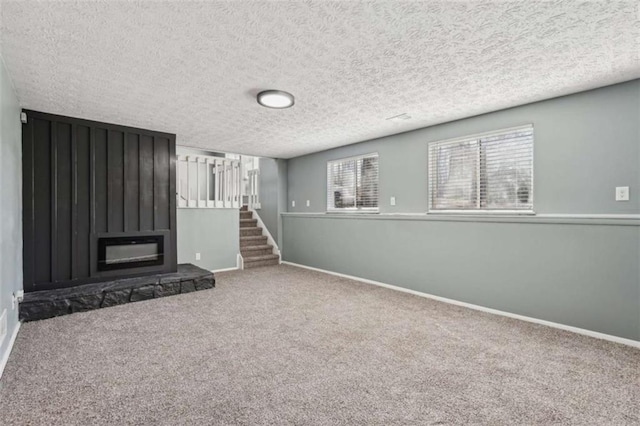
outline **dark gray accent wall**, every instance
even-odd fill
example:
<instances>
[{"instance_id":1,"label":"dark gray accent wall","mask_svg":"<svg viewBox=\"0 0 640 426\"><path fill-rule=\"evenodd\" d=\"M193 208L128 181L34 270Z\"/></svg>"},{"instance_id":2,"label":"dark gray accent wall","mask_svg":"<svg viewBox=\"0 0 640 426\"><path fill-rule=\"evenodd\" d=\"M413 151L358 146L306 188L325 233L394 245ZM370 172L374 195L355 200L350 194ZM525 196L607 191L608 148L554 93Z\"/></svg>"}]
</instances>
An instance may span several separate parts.
<instances>
[{"instance_id":1,"label":"dark gray accent wall","mask_svg":"<svg viewBox=\"0 0 640 426\"><path fill-rule=\"evenodd\" d=\"M7 322L6 333L3 339L0 334L0 375L2 374L3 362L7 359L10 349L10 342L19 325L17 304L13 305L13 293L23 289L22 264L23 260L22 251L22 211L21 138L20 107L12 83L0 56L0 317L5 313Z\"/></svg>"},{"instance_id":2,"label":"dark gray accent wall","mask_svg":"<svg viewBox=\"0 0 640 426\"><path fill-rule=\"evenodd\" d=\"M72 286L105 279L156 272L174 272L177 267L176 253L175 192L175 135L25 110L28 120L23 126L24 284L25 291L31 291ZM168 235L165 241L165 262L163 266L101 272L97 271L97 237L143 234L143 233Z\"/></svg>"},{"instance_id":3,"label":"dark gray accent wall","mask_svg":"<svg viewBox=\"0 0 640 426\"><path fill-rule=\"evenodd\" d=\"M283 214L283 260L382 282L461 301L640 341L640 80L532 104L288 160L288 208L291 213ZM497 217L459 220L454 218L427 216L427 142L516 126L532 122L535 131L534 208L539 216L520 220ZM326 215L326 161L369 152L379 152L380 215ZM630 202L615 202L615 186L630 186ZM631 215L629 220L581 219L579 215ZM545 220L544 215L570 215L562 220ZM389 206L390 196L396 197L397 206Z\"/></svg>"}]
</instances>

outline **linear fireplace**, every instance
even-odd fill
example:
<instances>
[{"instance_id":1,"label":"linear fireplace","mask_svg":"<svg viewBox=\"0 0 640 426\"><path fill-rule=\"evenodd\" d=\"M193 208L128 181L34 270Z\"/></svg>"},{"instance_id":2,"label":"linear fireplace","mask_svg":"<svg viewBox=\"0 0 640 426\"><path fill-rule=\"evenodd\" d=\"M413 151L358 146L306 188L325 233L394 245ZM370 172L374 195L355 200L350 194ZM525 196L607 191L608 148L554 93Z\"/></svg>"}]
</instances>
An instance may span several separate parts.
<instances>
[{"instance_id":1,"label":"linear fireplace","mask_svg":"<svg viewBox=\"0 0 640 426\"><path fill-rule=\"evenodd\" d=\"M26 110L27 122L22 126L23 168L23 284L25 292L59 289L177 271L176 184L175 134L171 134Z\"/></svg>"},{"instance_id":2,"label":"linear fireplace","mask_svg":"<svg viewBox=\"0 0 640 426\"><path fill-rule=\"evenodd\" d=\"M158 265L163 265L164 261L164 235L146 235L144 236L131 236L109 237L98 238L98 271L106 271L120 269L126 269Z\"/></svg>"}]
</instances>

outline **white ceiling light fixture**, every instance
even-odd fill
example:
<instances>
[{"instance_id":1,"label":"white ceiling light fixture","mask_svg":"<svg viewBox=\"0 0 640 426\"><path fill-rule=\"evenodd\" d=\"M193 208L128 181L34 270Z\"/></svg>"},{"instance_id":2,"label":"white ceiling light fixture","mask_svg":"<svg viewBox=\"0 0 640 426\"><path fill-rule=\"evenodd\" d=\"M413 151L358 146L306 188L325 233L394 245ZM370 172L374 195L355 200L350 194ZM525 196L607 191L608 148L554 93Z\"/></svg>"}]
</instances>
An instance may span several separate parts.
<instances>
[{"instance_id":1,"label":"white ceiling light fixture","mask_svg":"<svg viewBox=\"0 0 640 426\"><path fill-rule=\"evenodd\" d=\"M235 152L273 158L289 158L542 100L639 78L637 1L590 2L484 1L440 2L438 7L416 7L413 2L340 2L341 7L330 7L322 0L303 2L94 2L0 1L1 55L22 108L177 134L177 138L205 151ZM296 98L293 108L272 111L256 107L257 92L270 89L290 90ZM157 54L158 33L144 29L165 27L169 21L178 30L162 38L165 52L186 52L196 45L198 54L183 55L167 67L167 58ZM162 108L145 108L137 101L110 103L110 99L148 99ZM410 34L411 41L399 43L389 32L391 22L395 34ZM404 112L412 116L409 121L384 120ZM105 64L104 55L120 58ZM77 78L78 70L93 78ZM225 17L213 23L208 17ZM304 89L304 100L297 99ZM137 42L121 44L124 39Z\"/></svg>"},{"instance_id":2,"label":"white ceiling light fixture","mask_svg":"<svg viewBox=\"0 0 640 426\"><path fill-rule=\"evenodd\" d=\"M266 90L258 93L257 98L257 102L261 105L265 107L271 108L280 109L288 108L294 105L294 96L288 92L277 90Z\"/></svg>"}]
</instances>

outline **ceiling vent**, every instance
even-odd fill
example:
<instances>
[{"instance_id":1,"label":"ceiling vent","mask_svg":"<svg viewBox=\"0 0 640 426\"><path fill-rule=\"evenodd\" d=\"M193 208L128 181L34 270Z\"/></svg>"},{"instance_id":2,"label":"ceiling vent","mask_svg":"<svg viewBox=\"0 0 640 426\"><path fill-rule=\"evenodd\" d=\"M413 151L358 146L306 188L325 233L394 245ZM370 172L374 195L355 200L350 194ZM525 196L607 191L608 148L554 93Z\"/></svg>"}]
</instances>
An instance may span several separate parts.
<instances>
[{"instance_id":1,"label":"ceiling vent","mask_svg":"<svg viewBox=\"0 0 640 426\"><path fill-rule=\"evenodd\" d=\"M412 117L406 113L403 113L398 115L387 118L386 120L396 122L400 122L408 120L410 120Z\"/></svg>"}]
</instances>

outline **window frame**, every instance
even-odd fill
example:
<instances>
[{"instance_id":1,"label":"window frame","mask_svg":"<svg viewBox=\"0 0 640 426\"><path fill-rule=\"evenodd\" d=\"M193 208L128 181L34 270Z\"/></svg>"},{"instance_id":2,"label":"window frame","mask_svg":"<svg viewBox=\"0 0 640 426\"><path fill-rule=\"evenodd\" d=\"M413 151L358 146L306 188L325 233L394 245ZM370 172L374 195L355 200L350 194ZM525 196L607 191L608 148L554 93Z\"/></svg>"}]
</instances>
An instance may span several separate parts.
<instances>
[{"instance_id":1,"label":"window frame","mask_svg":"<svg viewBox=\"0 0 640 426\"><path fill-rule=\"evenodd\" d=\"M380 172L379 174L380 159L379 154L376 150L376 152L328 160L326 164L326 186L325 190L326 202L326 213L351 214L374 214L379 213L380 203L379 187L380 181ZM356 161L368 158L376 158L378 163L377 165L378 171L376 178L377 189L376 193L377 197L376 201L377 205L376 207L344 207L338 208L334 207L330 207L329 200L329 176L330 170L333 164L349 161ZM355 177L357 180L357 175Z\"/></svg>"},{"instance_id":2,"label":"window frame","mask_svg":"<svg viewBox=\"0 0 640 426\"><path fill-rule=\"evenodd\" d=\"M522 125L485 132L447 139L433 141L427 142L427 173L428 187L427 191L428 205L427 214L432 215L480 215L484 216L489 215L525 215L530 216L536 214L535 209L535 131L533 123L530 123ZM531 176L532 189L530 193L531 201L531 209L465 209L433 209L433 188L434 183L431 178L432 171L430 169L432 158L432 150L435 145L448 143L452 144L473 141L484 138L492 137L529 129L532 133Z\"/></svg>"}]
</instances>

